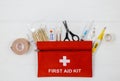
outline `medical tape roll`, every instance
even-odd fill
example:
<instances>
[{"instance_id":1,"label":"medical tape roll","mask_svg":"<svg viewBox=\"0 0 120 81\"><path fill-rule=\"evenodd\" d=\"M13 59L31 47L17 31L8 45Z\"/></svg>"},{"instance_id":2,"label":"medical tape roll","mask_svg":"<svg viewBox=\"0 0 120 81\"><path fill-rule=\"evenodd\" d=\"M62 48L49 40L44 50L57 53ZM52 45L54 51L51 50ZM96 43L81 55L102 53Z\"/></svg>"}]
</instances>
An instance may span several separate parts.
<instances>
[{"instance_id":1,"label":"medical tape roll","mask_svg":"<svg viewBox=\"0 0 120 81\"><path fill-rule=\"evenodd\" d=\"M109 42L112 41L113 41L114 36L112 35L114 34L108 33L107 34L106 33L104 37L105 41Z\"/></svg>"},{"instance_id":2,"label":"medical tape roll","mask_svg":"<svg viewBox=\"0 0 120 81\"><path fill-rule=\"evenodd\" d=\"M23 38L18 38L20 39L16 39L12 44L11 48L13 52L19 55L21 55L27 53L30 47L30 45L29 41Z\"/></svg>"}]
</instances>

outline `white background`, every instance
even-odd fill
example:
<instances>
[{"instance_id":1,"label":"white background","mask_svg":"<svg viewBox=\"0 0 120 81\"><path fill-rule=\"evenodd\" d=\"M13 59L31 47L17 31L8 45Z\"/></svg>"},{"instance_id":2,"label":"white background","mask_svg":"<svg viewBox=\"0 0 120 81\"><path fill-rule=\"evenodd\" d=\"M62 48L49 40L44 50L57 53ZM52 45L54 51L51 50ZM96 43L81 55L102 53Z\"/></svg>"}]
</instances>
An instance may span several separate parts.
<instances>
[{"instance_id":1,"label":"white background","mask_svg":"<svg viewBox=\"0 0 120 81\"><path fill-rule=\"evenodd\" d=\"M0 81L52 81L54 80L59 81L120 81L120 56L119 52L120 46L120 16L120 1L118 0L0 0L0 52ZM93 57L93 77L91 78L80 78L82 77L74 78L69 77L67 78L60 78L56 77L50 78L49 77L45 78L37 78L37 56L36 52L34 52L32 48L29 52L29 53L20 56L13 53L10 48L12 42L17 38L24 37L22 38L27 38L26 34L28 33L28 24L34 24L38 23L40 24L45 23L49 26L47 27L53 26L57 26L58 24L62 27L62 23L59 22L66 19L70 22L69 24L72 31L79 35L86 23L93 20L95 21L95 26L97 30L98 34L105 25L107 28L107 32L113 33L115 38L114 41L108 43L108 42L103 41L100 47L97 51L95 55Z\"/></svg>"}]
</instances>

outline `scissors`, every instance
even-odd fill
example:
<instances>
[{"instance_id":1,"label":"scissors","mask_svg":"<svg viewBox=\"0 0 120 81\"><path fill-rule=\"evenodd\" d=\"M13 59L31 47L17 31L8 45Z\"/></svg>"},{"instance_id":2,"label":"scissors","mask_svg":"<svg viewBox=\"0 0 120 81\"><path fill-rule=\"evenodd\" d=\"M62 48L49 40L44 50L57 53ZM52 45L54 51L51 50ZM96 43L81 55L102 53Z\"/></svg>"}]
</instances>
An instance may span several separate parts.
<instances>
[{"instance_id":1,"label":"scissors","mask_svg":"<svg viewBox=\"0 0 120 81\"><path fill-rule=\"evenodd\" d=\"M67 22L65 21L63 21L63 23L66 29L66 35L64 39L64 41L68 41L66 40L70 41L69 37L68 36L68 32L71 36L73 41L79 41L80 37L79 39L79 36L73 33L68 29Z\"/></svg>"}]
</instances>

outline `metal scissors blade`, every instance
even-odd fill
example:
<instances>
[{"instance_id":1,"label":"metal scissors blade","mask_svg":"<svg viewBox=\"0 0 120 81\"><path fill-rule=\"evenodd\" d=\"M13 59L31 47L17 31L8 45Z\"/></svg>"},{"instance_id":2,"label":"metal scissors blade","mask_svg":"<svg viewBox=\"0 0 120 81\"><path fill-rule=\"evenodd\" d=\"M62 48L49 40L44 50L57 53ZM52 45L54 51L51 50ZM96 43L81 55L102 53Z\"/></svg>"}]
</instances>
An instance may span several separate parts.
<instances>
[{"instance_id":1,"label":"metal scissors blade","mask_svg":"<svg viewBox=\"0 0 120 81\"><path fill-rule=\"evenodd\" d=\"M69 29L68 29L66 21L63 21L64 26L66 30L66 37L65 35L64 41L70 41L69 36L68 38Z\"/></svg>"},{"instance_id":2,"label":"metal scissors blade","mask_svg":"<svg viewBox=\"0 0 120 81\"><path fill-rule=\"evenodd\" d=\"M67 27L67 22L65 21L63 21L64 27L65 27L67 32L69 32L68 25Z\"/></svg>"}]
</instances>

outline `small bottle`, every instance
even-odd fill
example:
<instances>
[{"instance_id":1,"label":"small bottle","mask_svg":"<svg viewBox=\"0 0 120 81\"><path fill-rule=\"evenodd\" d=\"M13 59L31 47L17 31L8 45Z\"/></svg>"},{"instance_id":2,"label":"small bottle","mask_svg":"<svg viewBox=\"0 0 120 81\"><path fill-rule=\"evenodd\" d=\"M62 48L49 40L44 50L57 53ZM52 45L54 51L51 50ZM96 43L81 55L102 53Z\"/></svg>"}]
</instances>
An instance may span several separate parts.
<instances>
[{"instance_id":1,"label":"small bottle","mask_svg":"<svg viewBox=\"0 0 120 81\"><path fill-rule=\"evenodd\" d=\"M55 41L56 36L55 38L55 31L53 27L51 30L50 28L49 35L49 40L51 41Z\"/></svg>"},{"instance_id":2,"label":"small bottle","mask_svg":"<svg viewBox=\"0 0 120 81\"><path fill-rule=\"evenodd\" d=\"M50 40L51 40L55 39L53 37L53 30L50 30Z\"/></svg>"}]
</instances>

